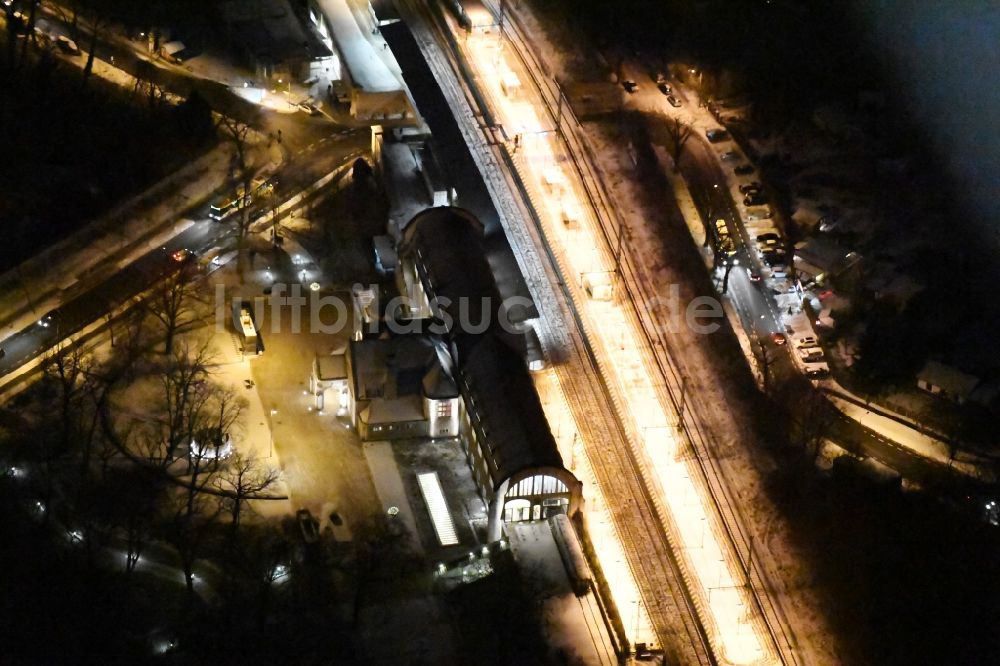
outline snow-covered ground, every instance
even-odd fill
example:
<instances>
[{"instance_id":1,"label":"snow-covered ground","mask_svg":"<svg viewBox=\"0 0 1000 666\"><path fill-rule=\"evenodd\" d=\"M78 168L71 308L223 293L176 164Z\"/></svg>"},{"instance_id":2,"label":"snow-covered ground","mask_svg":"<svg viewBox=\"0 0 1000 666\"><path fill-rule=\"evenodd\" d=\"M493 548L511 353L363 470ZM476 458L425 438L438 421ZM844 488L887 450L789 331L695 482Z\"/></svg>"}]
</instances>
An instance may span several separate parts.
<instances>
[{"instance_id":1,"label":"snow-covered ground","mask_svg":"<svg viewBox=\"0 0 1000 666\"><path fill-rule=\"evenodd\" d=\"M783 517L764 490L764 473L775 464L755 446L748 445L747 436L750 431L748 406L739 402L728 378L719 372L710 351L699 336L682 326L667 336L675 358L682 359L692 396L696 396L696 406L717 440L714 452L717 462L730 486L755 539L766 554L758 560L767 571L771 596L777 600L783 617L790 627L803 662L811 664L836 663L838 651L829 628L811 588L812 573L803 567L790 538ZM632 161L620 137L605 131L600 126L584 124L584 132L594 155L599 156L597 165L619 214L625 220L629 249L633 256L641 257L650 282L659 285L679 284L683 293L690 289L691 277L669 257L672 253L660 237L660 219L673 216L678 224L685 224L668 196L660 200L663 205L654 207L645 184L635 181ZM561 61L561 52L537 29L531 36L536 42L536 52L544 54L551 71L570 71ZM521 5L507 10L526 16L531 10ZM708 409L707 405L728 405L728 410ZM698 124L716 126L715 120L704 119ZM669 314L661 311L657 314L662 318ZM695 295L689 292L681 298Z\"/></svg>"}]
</instances>

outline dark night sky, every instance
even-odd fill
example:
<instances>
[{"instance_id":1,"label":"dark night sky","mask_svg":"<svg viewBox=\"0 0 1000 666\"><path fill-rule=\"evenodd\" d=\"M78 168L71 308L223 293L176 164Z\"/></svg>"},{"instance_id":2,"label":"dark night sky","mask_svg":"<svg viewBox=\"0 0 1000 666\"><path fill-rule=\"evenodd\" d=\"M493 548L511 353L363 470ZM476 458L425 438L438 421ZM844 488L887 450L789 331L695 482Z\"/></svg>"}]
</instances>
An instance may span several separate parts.
<instances>
[{"instance_id":1,"label":"dark night sky","mask_svg":"<svg viewBox=\"0 0 1000 666\"><path fill-rule=\"evenodd\" d=\"M1000 0L862 0L857 4L867 16L876 39L889 55L896 75L904 84L908 104L920 124L932 133L938 149L959 184L959 193L967 197L973 211L981 212L982 220L975 220L988 228L996 246L1000 249L1000 73Z\"/></svg>"}]
</instances>

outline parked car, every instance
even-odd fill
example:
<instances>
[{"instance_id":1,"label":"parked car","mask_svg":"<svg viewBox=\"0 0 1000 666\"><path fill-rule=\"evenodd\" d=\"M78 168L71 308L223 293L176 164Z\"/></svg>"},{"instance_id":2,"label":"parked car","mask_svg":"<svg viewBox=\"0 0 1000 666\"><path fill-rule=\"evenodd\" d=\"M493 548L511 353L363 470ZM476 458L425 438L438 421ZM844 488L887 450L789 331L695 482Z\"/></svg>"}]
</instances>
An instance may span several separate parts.
<instances>
[{"instance_id":1,"label":"parked car","mask_svg":"<svg viewBox=\"0 0 1000 666\"><path fill-rule=\"evenodd\" d=\"M81 54L81 51L75 42L71 39L61 35L56 38L56 45L59 50L68 55L77 56Z\"/></svg>"},{"instance_id":2,"label":"parked car","mask_svg":"<svg viewBox=\"0 0 1000 666\"><path fill-rule=\"evenodd\" d=\"M762 257L765 263L772 267L785 263L785 252L779 248L774 248L762 251Z\"/></svg>"},{"instance_id":3,"label":"parked car","mask_svg":"<svg viewBox=\"0 0 1000 666\"><path fill-rule=\"evenodd\" d=\"M805 364L805 374L811 378L819 378L826 377L829 373L829 365L824 361L820 361L816 362L809 362Z\"/></svg>"},{"instance_id":4,"label":"parked car","mask_svg":"<svg viewBox=\"0 0 1000 666\"><path fill-rule=\"evenodd\" d=\"M766 232L757 235L755 239L757 243L762 243L770 245L780 245L781 241L780 235L775 232Z\"/></svg>"},{"instance_id":5,"label":"parked car","mask_svg":"<svg viewBox=\"0 0 1000 666\"><path fill-rule=\"evenodd\" d=\"M795 340L796 346L798 348L805 348L818 347L818 341L816 337L812 336L805 336Z\"/></svg>"},{"instance_id":6,"label":"parked car","mask_svg":"<svg viewBox=\"0 0 1000 666\"><path fill-rule=\"evenodd\" d=\"M710 143L715 143L720 142L725 140L729 138L728 133L723 129L710 129L706 131L706 137Z\"/></svg>"},{"instance_id":7,"label":"parked car","mask_svg":"<svg viewBox=\"0 0 1000 666\"><path fill-rule=\"evenodd\" d=\"M733 161L741 158L740 152L733 150L724 152L720 156L721 161Z\"/></svg>"},{"instance_id":8,"label":"parked car","mask_svg":"<svg viewBox=\"0 0 1000 666\"><path fill-rule=\"evenodd\" d=\"M744 198L743 202L745 206L757 206L767 204L767 200L763 193L759 191L753 191Z\"/></svg>"},{"instance_id":9,"label":"parked car","mask_svg":"<svg viewBox=\"0 0 1000 666\"><path fill-rule=\"evenodd\" d=\"M839 223L837 219L831 216L825 216L820 218L818 226L820 232L827 233L837 230Z\"/></svg>"},{"instance_id":10,"label":"parked car","mask_svg":"<svg viewBox=\"0 0 1000 666\"><path fill-rule=\"evenodd\" d=\"M762 253L770 252L780 248L780 246L774 242L758 241L756 244L758 251Z\"/></svg>"},{"instance_id":11,"label":"parked car","mask_svg":"<svg viewBox=\"0 0 1000 666\"><path fill-rule=\"evenodd\" d=\"M773 214L770 208L762 208L764 209L759 209L749 213L748 212L747 219L750 223L751 222L762 220L771 219Z\"/></svg>"},{"instance_id":12,"label":"parked car","mask_svg":"<svg viewBox=\"0 0 1000 666\"><path fill-rule=\"evenodd\" d=\"M638 89L638 85L634 80L627 79L622 81L622 85L625 91L630 94L634 93Z\"/></svg>"},{"instance_id":13,"label":"parked car","mask_svg":"<svg viewBox=\"0 0 1000 666\"><path fill-rule=\"evenodd\" d=\"M672 95L668 95L667 100L670 105L676 108L682 107L682 103L676 97Z\"/></svg>"},{"instance_id":14,"label":"parked car","mask_svg":"<svg viewBox=\"0 0 1000 666\"><path fill-rule=\"evenodd\" d=\"M300 509L296 514L297 521L304 540L308 544L312 544L317 542L319 538L318 521L313 517L308 509Z\"/></svg>"},{"instance_id":15,"label":"parked car","mask_svg":"<svg viewBox=\"0 0 1000 666\"><path fill-rule=\"evenodd\" d=\"M747 194L753 191L759 192L763 188L759 181L750 181L752 182L741 184L739 187L739 193Z\"/></svg>"},{"instance_id":16,"label":"parked car","mask_svg":"<svg viewBox=\"0 0 1000 666\"><path fill-rule=\"evenodd\" d=\"M739 175L749 175L755 171L755 167L750 164L742 164L734 167L734 174Z\"/></svg>"},{"instance_id":17,"label":"parked car","mask_svg":"<svg viewBox=\"0 0 1000 666\"><path fill-rule=\"evenodd\" d=\"M800 358L803 362L808 363L823 361L825 359L825 355L821 347L817 347L798 348L797 352Z\"/></svg>"},{"instance_id":18,"label":"parked car","mask_svg":"<svg viewBox=\"0 0 1000 666\"><path fill-rule=\"evenodd\" d=\"M661 82L657 84L657 87L663 95L672 95L672 89L670 85L665 82Z\"/></svg>"}]
</instances>

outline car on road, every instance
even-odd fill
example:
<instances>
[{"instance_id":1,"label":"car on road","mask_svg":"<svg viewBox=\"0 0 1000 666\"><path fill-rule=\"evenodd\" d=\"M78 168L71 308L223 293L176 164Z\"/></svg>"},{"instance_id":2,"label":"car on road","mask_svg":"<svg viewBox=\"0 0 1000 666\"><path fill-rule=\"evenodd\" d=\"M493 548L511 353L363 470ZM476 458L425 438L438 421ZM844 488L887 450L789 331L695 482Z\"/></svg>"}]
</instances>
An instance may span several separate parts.
<instances>
[{"instance_id":1,"label":"car on road","mask_svg":"<svg viewBox=\"0 0 1000 666\"><path fill-rule=\"evenodd\" d=\"M751 282L756 283L761 281L762 277L760 273L757 269L752 266L748 266L747 269L748 278Z\"/></svg>"},{"instance_id":2,"label":"car on road","mask_svg":"<svg viewBox=\"0 0 1000 666\"><path fill-rule=\"evenodd\" d=\"M762 185L757 181L750 181L752 182L741 184L739 187L739 193L747 194L753 191L758 192L762 189Z\"/></svg>"},{"instance_id":3,"label":"car on road","mask_svg":"<svg viewBox=\"0 0 1000 666\"><path fill-rule=\"evenodd\" d=\"M733 172L737 175L749 175L755 171L755 167L751 164L742 164L734 167Z\"/></svg>"},{"instance_id":4,"label":"car on road","mask_svg":"<svg viewBox=\"0 0 1000 666\"><path fill-rule=\"evenodd\" d=\"M770 336L773 343L778 346L782 346L786 344L787 340L784 334L780 332L773 332Z\"/></svg>"},{"instance_id":5,"label":"car on road","mask_svg":"<svg viewBox=\"0 0 1000 666\"><path fill-rule=\"evenodd\" d=\"M710 129L706 131L706 137L710 143L715 143L727 140L729 137L727 132L723 129Z\"/></svg>"},{"instance_id":6,"label":"car on road","mask_svg":"<svg viewBox=\"0 0 1000 666\"><path fill-rule=\"evenodd\" d=\"M671 86L665 82L658 82L657 87L663 95L671 95L673 91Z\"/></svg>"},{"instance_id":7,"label":"car on road","mask_svg":"<svg viewBox=\"0 0 1000 666\"><path fill-rule=\"evenodd\" d=\"M52 312L47 313L40 318L37 323L40 327L45 328L50 328L54 324L56 315L55 311L50 311Z\"/></svg>"},{"instance_id":8,"label":"car on road","mask_svg":"<svg viewBox=\"0 0 1000 666\"><path fill-rule=\"evenodd\" d=\"M304 540L308 544L312 544L317 542L319 538L318 521L313 517L308 509L300 509L296 514L297 521Z\"/></svg>"},{"instance_id":9,"label":"car on road","mask_svg":"<svg viewBox=\"0 0 1000 666\"><path fill-rule=\"evenodd\" d=\"M81 51L75 42L71 39L65 36L59 35L55 41L57 48L65 54L70 55L77 56L81 54Z\"/></svg>"},{"instance_id":10,"label":"car on road","mask_svg":"<svg viewBox=\"0 0 1000 666\"><path fill-rule=\"evenodd\" d=\"M672 95L668 95L667 98L668 103L675 108L681 107L682 105L681 101Z\"/></svg>"},{"instance_id":11,"label":"car on road","mask_svg":"<svg viewBox=\"0 0 1000 666\"><path fill-rule=\"evenodd\" d=\"M727 233L726 235L720 236L718 249L721 254L726 257L732 257L736 255L737 249L733 240Z\"/></svg>"},{"instance_id":12,"label":"car on road","mask_svg":"<svg viewBox=\"0 0 1000 666\"><path fill-rule=\"evenodd\" d=\"M746 206L757 206L767 204L767 200L763 193L759 191L752 191L743 199L743 204Z\"/></svg>"},{"instance_id":13,"label":"car on road","mask_svg":"<svg viewBox=\"0 0 1000 666\"><path fill-rule=\"evenodd\" d=\"M187 248L183 248L175 251L170 255L172 260L177 263L186 263L196 256L194 252Z\"/></svg>"},{"instance_id":14,"label":"car on road","mask_svg":"<svg viewBox=\"0 0 1000 666\"><path fill-rule=\"evenodd\" d=\"M622 85L625 91L630 94L634 93L638 89L638 85L634 80L627 79L622 81Z\"/></svg>"}]
</instances>

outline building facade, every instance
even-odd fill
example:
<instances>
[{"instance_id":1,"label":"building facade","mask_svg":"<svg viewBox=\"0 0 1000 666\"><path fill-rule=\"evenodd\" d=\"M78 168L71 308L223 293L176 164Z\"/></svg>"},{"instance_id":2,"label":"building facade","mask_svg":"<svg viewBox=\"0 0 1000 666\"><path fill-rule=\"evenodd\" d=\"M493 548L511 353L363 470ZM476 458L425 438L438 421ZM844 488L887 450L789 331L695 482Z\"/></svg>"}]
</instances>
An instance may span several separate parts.
<instances>
[{"instance_id":1,"label":"building facade","mask_svg":"<svg viewBox=\"0 0 1000 666\"><path fill-rule=\"evenodd\" d=\"M471 471L489 511L488 539L499 540L506 522L542 520L559 513L571 514L578 510L582 499L580 482L563 466L557 445L551 433L525 360L525 337L500 325L501 300L483 247L483 225L466 210L440 206L417 214L403 231L397 252L400 262L397 274L400 292L410 299L412 312L427 313L447 329L445 336L454 365L453 373L460 398L458 402L461 439Z\"/></svg>"}]
</instances>

